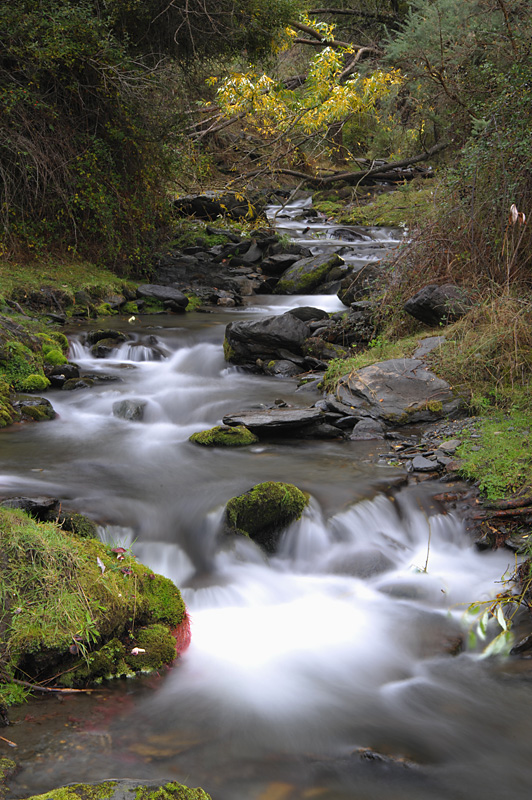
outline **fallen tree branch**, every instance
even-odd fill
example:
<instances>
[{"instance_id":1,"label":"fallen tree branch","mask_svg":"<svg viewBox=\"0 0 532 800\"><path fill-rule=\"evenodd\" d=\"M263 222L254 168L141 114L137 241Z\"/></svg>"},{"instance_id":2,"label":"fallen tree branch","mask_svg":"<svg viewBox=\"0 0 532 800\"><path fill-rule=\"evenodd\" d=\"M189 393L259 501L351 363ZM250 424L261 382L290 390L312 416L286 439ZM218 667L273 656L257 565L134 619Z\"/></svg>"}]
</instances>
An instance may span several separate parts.
<instances>
[{"instance_id":1,"label":"fallen tree branch","mask_svg":"<svg viewBox=\"0 0 532 800\"><path fill-rule=\"evenodd\" d=\"M66 688L46 687L17 679L11 678L11 682L24 687L31 689L32 691L36 691L44 693L56 693L60 694L67 693L90 693L94 691L100 691L96 689L76 689Z\"/></svg>"},{"instance_id":2,"label":"fallen tree branch","mask_svg":"<svg viewBox=\"0 0 532 800\"><path fill-rule=\"evenodd\" d=\"M17 743L14 742L2 736L0 736L0 740L6 742L9 746L14 747L18 747Z\"/></svg>"},{"instance_id":3,"label":"fallen tree branch","mask_svg":"<svg viewBox=\"0 0 532 800\"><path fill-rule=\"evenodd\" d=\"M334 173L323 176L312 176L299 171L283 168L276 168L270 171L274 174L280 174L295 177L319 188L323 188L339 180L351 183L359 183L369 177L390 179L390 171L403 168L429 159L434 155L449 146L450 142L441 142L431 148L426 152L410 158L399 161L382 164L370 169L357 172L348 172ZM252 178L264 172L264 170L256 170L241 177Z\"/></svg>"}]
</instances>

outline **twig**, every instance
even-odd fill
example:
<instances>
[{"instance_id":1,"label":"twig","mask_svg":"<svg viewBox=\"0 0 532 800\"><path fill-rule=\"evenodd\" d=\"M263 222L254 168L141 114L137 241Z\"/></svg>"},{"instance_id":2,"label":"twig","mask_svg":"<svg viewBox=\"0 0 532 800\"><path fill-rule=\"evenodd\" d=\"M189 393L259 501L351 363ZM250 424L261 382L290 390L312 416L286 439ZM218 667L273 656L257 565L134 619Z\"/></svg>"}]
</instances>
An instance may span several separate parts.
<instances>
[{"instance_id":1,"label":"twig","mask_svg":"<svg viewBox=\"0 0 532 800\"><path fill-rule=\"evenodd\" d=\"M18 744L2 736L0 736L0 740L1 740L7 743L9 746L14 747L18 747Z\"/></svg>"}]
</instances>

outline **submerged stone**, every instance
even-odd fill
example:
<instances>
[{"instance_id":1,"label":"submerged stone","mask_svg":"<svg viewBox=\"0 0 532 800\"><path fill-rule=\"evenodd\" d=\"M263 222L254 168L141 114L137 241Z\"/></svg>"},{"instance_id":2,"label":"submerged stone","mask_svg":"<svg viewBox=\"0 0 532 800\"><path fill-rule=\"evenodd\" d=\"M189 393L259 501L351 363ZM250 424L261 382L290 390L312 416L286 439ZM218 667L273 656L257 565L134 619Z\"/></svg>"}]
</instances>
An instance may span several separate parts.
<instances>
[{"instance_id":1,"label":"submerged stone","mask_svg":"<svg viewBox=\"0 0 532 800\"><path fill-rule=\"evenodd\" d=\"M282 531L293 522L300 518L309 501L309 496L292 484L269 481L254 486L245 493L230 500L227 504L225 512L225 521L229 530L235 533L247 536L269 553L275 552Z\"/></svg>"},{"instance_id":2,"label":"submerged stone","mask_svg":"<svg viewBox=\"0 0 532 800\"><path fill-rule=\"evenodd\" d=\"M258 437L243 425L232 427L222 425L192 434L189 438L190 441L196 444L208 447L241 447L253 444L259 441Z\"/></svg>"}]
</instances>

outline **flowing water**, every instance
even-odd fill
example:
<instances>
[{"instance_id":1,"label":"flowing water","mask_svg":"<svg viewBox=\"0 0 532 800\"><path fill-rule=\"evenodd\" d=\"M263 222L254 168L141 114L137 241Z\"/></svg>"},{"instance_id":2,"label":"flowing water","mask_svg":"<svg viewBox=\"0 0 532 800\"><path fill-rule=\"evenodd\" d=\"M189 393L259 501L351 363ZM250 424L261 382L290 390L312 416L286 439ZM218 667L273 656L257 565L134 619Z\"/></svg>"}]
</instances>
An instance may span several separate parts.
<instances>
[{"instance_id":1,"label":"flowing water","mask_svg":"<svg viewBox=\"0 0 532 800\"><path fill-rule=\"evenodd\" d=\"M302 406L315 402L316 392L298 389L295 381L249 375L224 363L222 348L224 324L245 314L280 313L293 304L338 308L335 297L263 298L246 309L178 317L140 317L133 326L121 323L133 338L110 358L96 361L82 343L82 331L72 331L72 357L85 371L109 378L84 391L48 393L58 417L50 422L12 427L0 432L0 484L3 495L50 495L99 521L106 540L132 547L139 559L174 580L181 588L192 618L192 644L174 668L156 682L121 681L90 697L42 698L14 712L9 737L20 744L15 754L22 766L10 796L22 797L66 783L110 778L169 779L204 787L215 800L297 800L318 797L328 800L446 800L529 796L532 779L532 688L525 676L469 653L449 655L468 627L463 615L468 603L495 595L500 579L512 566L508 552L479 553L471 546L460 520L437 507L430 497L441 487L395 488L399 472L377 456L390 445L371 442L272 442L232 451L201 448L187 442L191 433L217 424L225 413L271 403L277 398ZM271 479L291 481L312 495L309 510L284 534L278 554L269 559L248 540L229 542L218 536L224 502L258 482ZM147 403L143 422L130 422L113 416L113 403L123 398ZM368 748L393 758L386 760L360 756Z\"/></svg>"}]
</instances>

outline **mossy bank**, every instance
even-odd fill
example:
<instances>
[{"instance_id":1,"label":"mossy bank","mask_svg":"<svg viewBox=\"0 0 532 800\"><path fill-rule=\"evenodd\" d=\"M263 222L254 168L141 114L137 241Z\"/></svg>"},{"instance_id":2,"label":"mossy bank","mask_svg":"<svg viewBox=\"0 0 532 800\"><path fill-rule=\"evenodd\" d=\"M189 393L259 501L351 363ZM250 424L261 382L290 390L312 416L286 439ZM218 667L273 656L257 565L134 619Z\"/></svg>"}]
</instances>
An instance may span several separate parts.
<instances>
[{"instance_id":1,"label":"mossy bank","mask_svg":"<svg viewBox=\"0 0 532 800\"><path fill-rule=\"evenodd\" d=\"M112 548L93 538L84 538L51 522L38 522L19 510L4 508L0 510L0 561L2 572L0 592L0 699L10 702L20 700L20 687L11 680L40 681L53 676L55 684L61 686L81 686L110 677L157 669L172 662L176 656L175 631L188 624L186 609L178 589L170 580L154 573L122 548Z\"/></svg>"},{"instance_id":2,"label":"mossy bank","mask_svg":"<svg viewBox=\"0 0 532 800\"><path fill-rule=\"evenodd\" d=\"M33 796L27 800L210 800L210 796L200 788L190 788L173 781L165 783L142 783L130 780L112 780L94 784L73 784L52 790L43 794Z\"/></svg>"}]
</instances>

